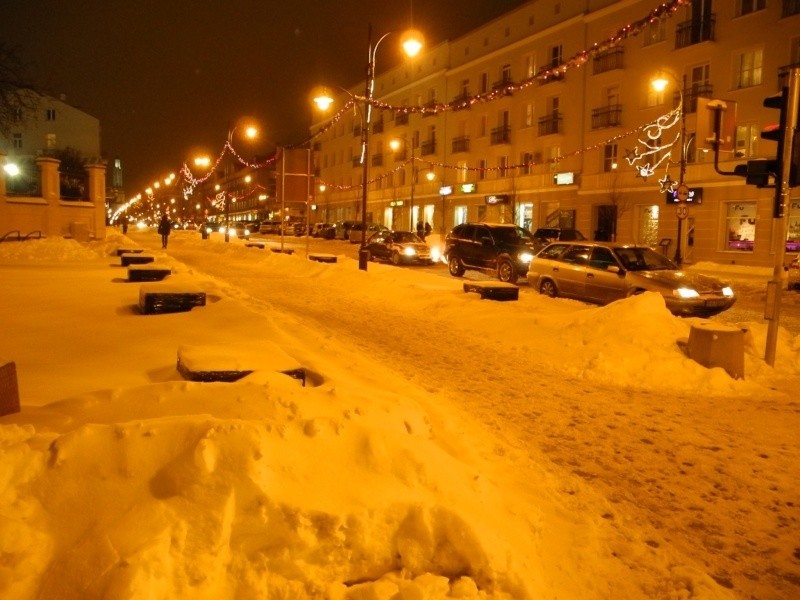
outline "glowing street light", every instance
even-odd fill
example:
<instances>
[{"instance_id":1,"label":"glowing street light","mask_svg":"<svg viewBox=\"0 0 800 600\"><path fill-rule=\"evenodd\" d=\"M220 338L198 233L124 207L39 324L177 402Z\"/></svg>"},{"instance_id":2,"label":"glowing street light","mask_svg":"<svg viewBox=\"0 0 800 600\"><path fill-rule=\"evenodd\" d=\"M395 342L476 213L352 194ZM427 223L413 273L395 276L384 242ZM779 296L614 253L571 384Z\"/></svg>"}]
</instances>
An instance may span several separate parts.
<instances>
[{"instance_id":1,"label":"glowing street light","mask_svg":"<svg viewBox=\"0 0 800 600\"><path fill-rule=\"evenodd\" d=\"M368 28L368 57L366 82L364 98L362 100L364 107L360 111L362 122L361 132L362 140L362 147L361 158L363 171L362 176L361 229L361 246L359 250L359 269L366 271L369 260L369 252L366 247L367 213L368 186L369 176L369 135L375 74L375 62L377 50L381 42L394 32L387 33L380 37L376 43L372 46L372 28L371 23ZM423 38L417 30L409 30L404 33L401 40L401 44L407 56L412 57L417 55L423 46ZM322 111L328 108L333 104L333 98L324 91L313 99L315 103ZM348 91L340 88L355 102L356 98Z\"/></svg>"}]
</instances>

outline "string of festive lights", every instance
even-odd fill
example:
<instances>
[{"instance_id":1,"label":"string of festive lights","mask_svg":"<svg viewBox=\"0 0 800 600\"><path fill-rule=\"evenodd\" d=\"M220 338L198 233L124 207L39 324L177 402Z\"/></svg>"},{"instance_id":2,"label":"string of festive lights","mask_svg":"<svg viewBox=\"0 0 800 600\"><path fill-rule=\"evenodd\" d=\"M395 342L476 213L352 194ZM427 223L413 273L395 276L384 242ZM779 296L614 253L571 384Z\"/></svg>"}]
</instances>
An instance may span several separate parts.
<instances>
[{"instance_id":1,"label":"string of festive lights","mask_svg":"<svg viewBox=\"0 0 800 600\"><path fill-rule=\"evenodd\" d=\"M339 122L347 112L359 102L376 109L404 115L412 114L435 115L443 111L465 110L478 103L486 103L494 101L536 85L559 79L572 69L581 67L594 57L613 49L630 37L638 35L648 26L662 19L670 17L680 8L690 4L692 0L671 0L660 4L644 17L622 27L603 41L594 43L591 48L582 50L556 66L544 67L531 77L520 82L509 82L490 91L444 103L414 106L389 104L373 98L352 94L346 103L312 135L302 142L285 146L291 148L309 143L325 134ZM653 122L613 137L603 142L563 155L548 160L503 167L468 167L428 161L414 157L413 161L425 162L431 168L474 171L509 171L529 168L536 165L556 162L575 155L590 151L642 131L651 142L637 140L645 149L644 153L638 150L638 146L626 156L630 165L650 155L659 159L654 163L644 163L637 166L637 173L644 178L653 175L655 169L666 161L668 167L674 141L669 144L655 144L662 132L672 128L665 123L676 113L672 111ZM191 195L195 188L209 179L228 152L241 164L256 170L277 162L277 154L261 163L252 163L244 159L227 140L216 160L204 177L196 177L185 162L180 171L186 184L183 191L185 199ZM373 184L405 167L409 160L394 169L368 181L367 185ZM348 186L337 185L322 181L321 183L334 189L343 190L362 188L362 183ZM141 201L141 194L133 198Z\"/></svg>"}]
</instances>

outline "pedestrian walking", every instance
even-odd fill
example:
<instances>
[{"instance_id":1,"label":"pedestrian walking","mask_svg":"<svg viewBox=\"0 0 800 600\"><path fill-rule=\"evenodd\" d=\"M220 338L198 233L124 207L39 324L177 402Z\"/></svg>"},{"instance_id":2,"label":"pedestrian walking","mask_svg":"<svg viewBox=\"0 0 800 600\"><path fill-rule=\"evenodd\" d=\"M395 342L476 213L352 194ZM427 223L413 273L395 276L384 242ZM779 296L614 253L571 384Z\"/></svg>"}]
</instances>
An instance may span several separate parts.
<instances>
[{"instance_id":1,"label":"pedestrian walking","mask_svg":"<svg viewBox=\"0 0 800 600\"><path fill-rule=\"evenodd\" d=\"M164 214L161 219L158 226L158 232L161 236L162 240L162 248L165 249L167 248L168 240L170 234L171 228L171 224L166 214Z\"/></svg>"}]
</instances>

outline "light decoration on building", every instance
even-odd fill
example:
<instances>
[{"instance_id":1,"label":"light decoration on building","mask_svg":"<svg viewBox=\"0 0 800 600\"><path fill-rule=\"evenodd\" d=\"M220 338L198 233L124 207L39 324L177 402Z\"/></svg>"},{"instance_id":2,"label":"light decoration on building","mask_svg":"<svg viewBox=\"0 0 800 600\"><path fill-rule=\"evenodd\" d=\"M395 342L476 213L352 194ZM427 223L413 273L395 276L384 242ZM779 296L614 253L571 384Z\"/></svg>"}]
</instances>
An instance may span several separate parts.
<instances>
[{"instance_id":1,"label":"light decoration on building","mask_svg":"<svg viewBox=\"0 0 800 600\"><path fill-rule=\"evenodd\" d=\"M637 176L645 181L654 174L663 165L665 169L664 177L659 182L662 192L672 191L677 184L669 175L668 169L671 162L673 149L679 144L681 134L679 124L681 116L682 106L660 117L642 129L643 136L638 138L636 147L626 151L626 161L637 171ZM674 128L678 128L674 136L668 135L667 141L662 138Z\"/></svg>"}]
</instances>

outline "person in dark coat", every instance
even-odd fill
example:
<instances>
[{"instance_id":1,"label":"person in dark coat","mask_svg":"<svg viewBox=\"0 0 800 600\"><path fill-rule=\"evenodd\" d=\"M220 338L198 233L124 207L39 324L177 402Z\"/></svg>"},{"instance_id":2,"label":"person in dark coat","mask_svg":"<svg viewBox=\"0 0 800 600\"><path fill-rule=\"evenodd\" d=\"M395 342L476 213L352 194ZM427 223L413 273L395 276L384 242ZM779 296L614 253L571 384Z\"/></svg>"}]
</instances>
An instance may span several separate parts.
<instances>
[{"instance_id":1,"label":"person in dark coat","mask_svg":"<svg viewBox=\"0 0 800 600\"><path fill-rule=\"evenodd\" d=\"M432 229L431 225L427 222L425 222L424 225L424 232L423 239L425 239L431 234L432 230Z\"/></svg>"},{"instance_id":2,"label":"person in dark coat","mask_svg":"<svg viewBox=\"0 0 800 600\"><path fill-rule=\"evenodd\" d=\"M158 232L162 238L162 248L165 249L167 248L168 240L171 230L171 224L166 214L164 214L161 219L158 226Z\"/></svg>"}]
</instances>

